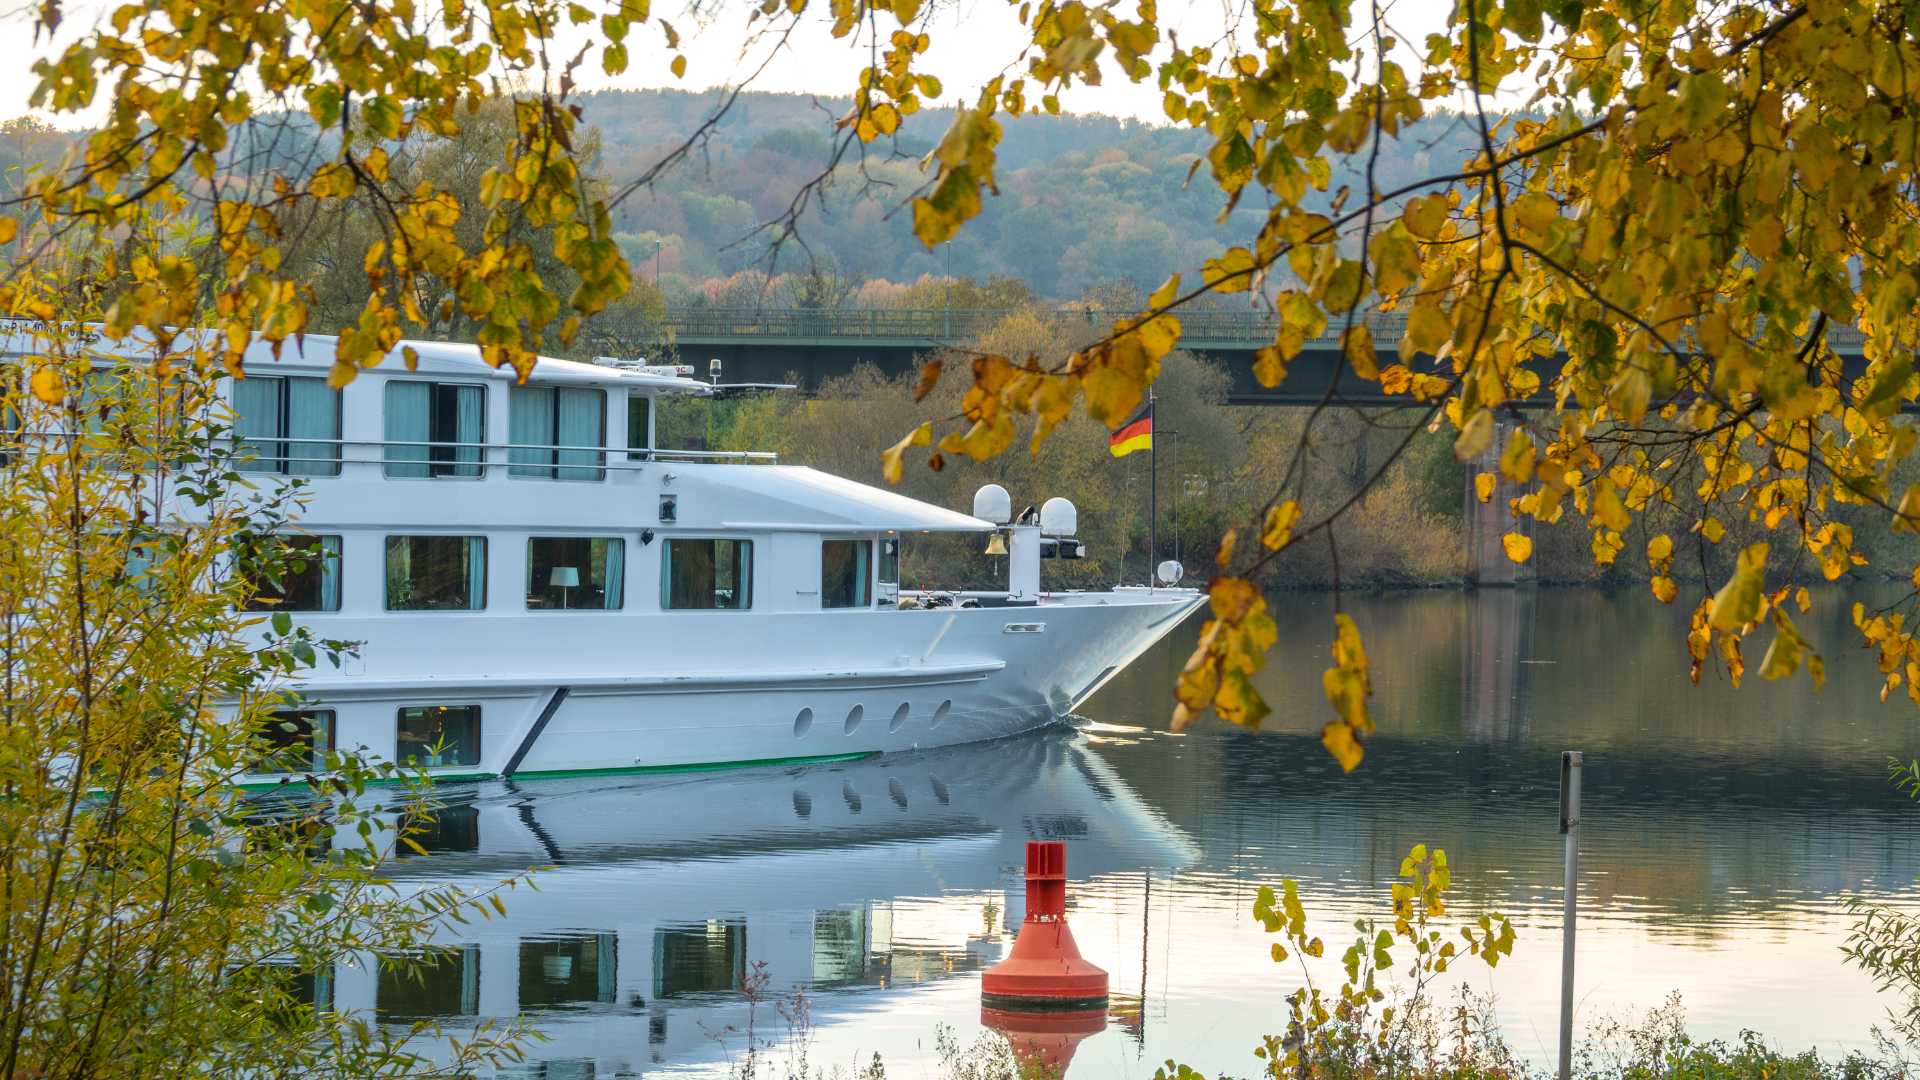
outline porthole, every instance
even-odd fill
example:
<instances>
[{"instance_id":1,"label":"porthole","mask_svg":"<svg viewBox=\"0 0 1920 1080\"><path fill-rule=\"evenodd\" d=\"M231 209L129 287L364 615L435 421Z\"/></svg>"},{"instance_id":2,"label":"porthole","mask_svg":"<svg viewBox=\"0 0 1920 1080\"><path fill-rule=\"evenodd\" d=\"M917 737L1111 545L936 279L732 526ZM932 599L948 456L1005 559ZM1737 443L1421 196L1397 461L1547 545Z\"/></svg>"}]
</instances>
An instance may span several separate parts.
<instances>
[{"instance_id":1,"label":"porthole","mask_svg":"<svg viewBox=\"0 0 1920 1080\"><path fill-rule=\"evenodd\" d=\"M796 788L792 793L792 801L794 814L798 818L804 820L810 817L812 809L812 799L808 793Z\"/></svg>"},{"instance_id":2,"label":"porthole","mask_svg":"<svg viewBox=\"0 0 1920 1080\"><path fill-rule=\"evenodd\" d=\"M894 713L889 723L889 733L897 732L905 723L909 716L909 704L903 701Z\"/></svg>"},{"instance_id":3,"label":"porthole","mask_svg":"<svg viewBox=\"0 0 1920 1080\"><path fill-rule=\"evenodd\" d=\"M931 726L938 727L947 719L951 711L952 705L951 700L943 700L936 709L931 719Z\"/></svg>"},{"instance_id":4,"label":"porthole","mask_svg":"<svg viewBox=\"0 0 1920 1080\"><path fill-rule=\"evenodd\" d=\"M864 714L863 705L856 704L848 712L844 726L844 734L849 735L854 734L861 724Z\"/></svg>"},{"instance_id":5,"label":"porthole","mask_svg":"<svg viewBox=\"0 0 1920 1080\"><path fill-rule=\"evenodd\" d=\"M861 812L863 803L861 796L855 791L850 782L843 780L843 800L851 813L857 814Z\"/></svg>"},{"instance_id":6,"label":"porthole","mask_svg":"<svg viewBox=\"0 0 1920 1080\"><path fill-rule=\"evenodd\" d=\"M905 787L897 778L889 778L888 788L891 800L898 808L905 810L909 808L909 802Z\"/></svg>"},{"instance_id":7,"label":"porthole","mask_svg":"<svg viewBox=\"0 0 1920 1080\"><path fill-rule=\"evenodd\" d=\"M802 708L796 716L793 725L793 733L796 738L807 734L813 721L813 710L809 708Z\"/></svg>"}]
</instances>

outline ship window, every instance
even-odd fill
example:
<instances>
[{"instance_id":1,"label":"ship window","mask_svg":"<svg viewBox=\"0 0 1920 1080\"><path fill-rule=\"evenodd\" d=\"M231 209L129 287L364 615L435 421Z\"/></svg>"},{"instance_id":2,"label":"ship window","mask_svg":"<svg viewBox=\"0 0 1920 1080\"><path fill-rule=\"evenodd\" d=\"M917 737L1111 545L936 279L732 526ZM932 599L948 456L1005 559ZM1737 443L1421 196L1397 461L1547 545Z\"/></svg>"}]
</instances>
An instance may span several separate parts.
<instances>
[{"instance_id":1,"label":"ship window","mask_svg":"<svg viewBox=\"0 0 1920 1080\"><path fill-rule=\"evenodd\" d=\"M664 545L662 575L662 607L669 609L749 609L751 605L752 543L746 540L718 539L672 539Z\"/></svg>"},{"instance_id":2,"label":"ship window","mask_svg":"<svg viewBox=\"0 0 1920 1080\"><path fill-rule=\"evenodd\" d=\"M867 540L827 540L822 542L822 606L826 608L866 607L871 604L870 573L872 542Z\"/></svg>"},{"instance_id":3,"label":"ship window","mask_svg":"<svg viewBox=\"0 0 1920 1080\"><path fill-rule=\"evenodd\" d=\"M325 753L333 744L335 724L334 710L276 710L263 719L255 733L254 745L257 756L251 770L258 773L286 773L318 769L323 766Z\"/></svg>"},{"instance_id":4,"label":"ship window","mask_svg":"<svg viewBox=\"0 0 1920 1080\"><path fill-rule=\"evenodd\" d=\"M251 376L233 381L234 432L242 460L237 467L242 472L316 476L339 475L341 394L328 386L323 378Z\"/></svg>"},{"instance_id":5,"label":"ship window","mask_svg":"<svg viewBox=\"0 0 1920 1080\"><path fill-rule=\"evenodd\" d=\"M634 393L629 395L627 408L628 429L627 440L629 460L643 460L648 458L651 410L651 396Z\"/></svg>"},{"instance_id":6,"label":"ship window","mask_svg":"<svg viewBox=\"0 0 1920 1080\"><path fill-rule=\"evenodd\" d=\"M486 540L482 537L448 536L389 536L386 549L387 571L386 608L395 611L448 610L483 610L485 606Z\"/></svg>"},{"instance_id":7,"label":"ship window","mask_svg":"<svg viewBox=\"0 0 1920 1080\"><path fill-rule=\"evenodd\" d=\"M510 390L509 442L514 448L509 450L510 475L569 480L597 481L604 477L605 391L571 387L515 387Z\"/></svg>"},{"instance_id":8,"label":"ship window","mask_svg":"<svg viewBox=\"0 0 1920 1080\"><path fill-rule=\"evenodd\" d=\"M432 706L400 708L398 716L398 757L402 765L427 767L472 766L480 762L481 710L479 705Z\"/></svg>"},{"instance_id":9,"label":"ship window","mask_svg":"<svg viewBox=\"0 0 1920 1080\"><path fill-rule=\"evenodd\" d=\"M478 1015L480 1004L480 974L481 952L477 944L431 946L413 952L380 957L376 987L375 1019L382 1024Z\"/></svg>"},{"instance_id":10,"label":"ship window","mask_svg":"<svg viewBox=\"0 0 1920 1080\"><path fill-rule=\"evenodd\" d=\"M480 477L485 434L485 388L477 385L436 383L412 380L392 380L386 383L384 416L386 476L399 478Z\"/></svg>"},{"instance_id":11,"label":"ship window","mask_svg":"<svg viewBox=\"0 0 1920 1080\"><path fill-rule=\"evenodd\" d=\"M880 539L877 566L877 579L879 583L887 585L898 585L900 578L899 538L888 537Z\"/></svg>"},{"instance_id":12,"label":"ship window","mask_svg":"<svg viewBox=\"0 0 1920 1080\"><path fill-rule=\"evenodd\" d=\"M242 571L252 579L246 611L334 612L340 610L341 554L341 536L276 536L267 539L280 548L270 553L279 562L277 579L265 569L243 565Z\"/></svg>"},{"instance_id":13,"label":"ship window","mask_svg":"<svg viewBox=\"0 0 1920 1080\"><path fill-rule=\"evenodd\" d=\"M623 582L624 542L616 538L535 537L528 541L528 576L526 603L529 610L616 610L623 605Z\"/></svg>"}]
</instances>

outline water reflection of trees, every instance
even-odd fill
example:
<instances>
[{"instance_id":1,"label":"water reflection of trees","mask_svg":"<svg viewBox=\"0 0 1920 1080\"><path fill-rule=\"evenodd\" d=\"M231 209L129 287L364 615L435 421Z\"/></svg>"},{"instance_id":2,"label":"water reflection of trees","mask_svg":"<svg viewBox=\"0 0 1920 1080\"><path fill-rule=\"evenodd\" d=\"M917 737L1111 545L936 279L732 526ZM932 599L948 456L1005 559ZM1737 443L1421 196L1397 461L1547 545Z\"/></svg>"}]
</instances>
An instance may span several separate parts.
<instances>
[{"instance_id":1,"label":"water reflection of trees","mask_svg":"<svg viewBox=\"0 0 1920 1080\"><path fill-rule=\"evenodd\" d=\"M1256 872L1364 884L1390 877L1409 842L1440 842L1465 864L1498 871L1466 875L1472 886L1502 903L1545 902L1558 894L1561 862L1556 822L1557 754L1568 747L1586 749L1586 891L1596 905L1641 909L1704 929L1708 917L1771 909L1798 899L1909 887L1920 861L1920 840L1906 826L1911 812L1886 785L1882 764L1887 753L1910 754L1920 733L1905 711L1878 704L1869 655L1829 653L1830 686L1817 697L1804 680L1732 690L1710 674L1694 688L1683 648L1686 612L1661 607L1638 594L1524 588L1346 598L1343 605L1368 632L1380 730L1359 773L1344 777L1317 744L1326 709L1317 687L1327 660L1329 597L1286 593L1273 599L1282 635L1260 687L1279 714L1258 734L1218 725L1186 738L1100 748L1122 778L1203 845L1206 866L1258 864ZM1176 640L1082 709L1098 719L1164 726L1173 671L1186 655ZM1848 597L1833 590L1802 623L1820 644L1846 642Z\"/></svg>"}]
</instances>

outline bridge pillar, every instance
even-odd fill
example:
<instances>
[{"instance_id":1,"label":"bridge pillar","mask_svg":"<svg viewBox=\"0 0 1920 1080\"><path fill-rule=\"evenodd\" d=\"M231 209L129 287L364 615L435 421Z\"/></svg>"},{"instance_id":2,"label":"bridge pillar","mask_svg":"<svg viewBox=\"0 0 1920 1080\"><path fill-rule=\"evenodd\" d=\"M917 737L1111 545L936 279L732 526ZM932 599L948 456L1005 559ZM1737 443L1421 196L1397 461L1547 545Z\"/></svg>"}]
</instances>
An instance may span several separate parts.
<instances>
[{"instance_id":1,"label":"bridge pillar","mask_svg":"<svg viewBox=\"0 0 1920 1080\"><path fill-rule=\"evenodd\" d=\"M1498 475L1498 458L1514 427L1512 419L1496 419L1492 438L1487 449L1466 464L1463 524L1467 584L1477 587L1504 587L1531 583L1534 579L1533 563L1515 564L1505 554L1502 539L1509 531L1532 537L1532 518L1518 517L1512 512L1508 497L1500 492L1483 504L1475 491L1475 477L1482 472Z\"/></svg>"}]
</instances>

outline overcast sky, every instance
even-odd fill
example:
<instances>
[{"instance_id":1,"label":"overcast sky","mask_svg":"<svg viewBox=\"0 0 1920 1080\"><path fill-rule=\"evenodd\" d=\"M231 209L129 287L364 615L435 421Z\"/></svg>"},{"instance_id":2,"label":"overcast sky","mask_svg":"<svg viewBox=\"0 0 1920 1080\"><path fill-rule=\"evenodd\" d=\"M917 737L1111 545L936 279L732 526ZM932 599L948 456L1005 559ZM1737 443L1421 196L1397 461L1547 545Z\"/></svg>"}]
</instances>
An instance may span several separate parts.
<instances>
[{"instance_id":1,"label":"overcast sky","mask_svg":"<svg viewBox=\"0 0 1920 1080\"><path fill-rule=\"evenodd\" d=\"M754 6L741 0L722 0L721 13L703 24L684 14L675 20L689 61L686 79L675 79L668 70L656 23L628 40L634 57L628 71L617 79L606 78L594 67L581 82L589 89L673 87L701 89L738 82L772 52L765 42L742 53L747 11ZM1017 60L1022 31L1007 0L956 0L942 5L929 16L928 31L935 43L919 67L940 77L946 91L938 106L975 98L979 86ZM865 51L831 37L825 17L813 17L774 57L753 85L755 89L843 96L852 91ZM1161 94L1152 79L1137 85L1114 75L1099 87L1076 87L1061 97L1065 109L1162 121ZM0 117L24 113L34 82L30 60L50 50L44 39L34 47L25 15L12 15L0 28L0 38L9 39L8 63L0 65ZM1222 36L1230 15L1223 0L1161 0L1160 19L1185 44L1214 41ZM1440 26L1449 7L1447 0L1400 0L1388 10L1389 19L1405 38L1415 40ZM110 9L103 2L68 3L61 45ZM572 28L555 53L570 56L585 42L584 28ZM87 122L85 118L50 118L65 127ZM656 13L676 10L670 2L656 1Z\"/></svg>"}]
</instances>

